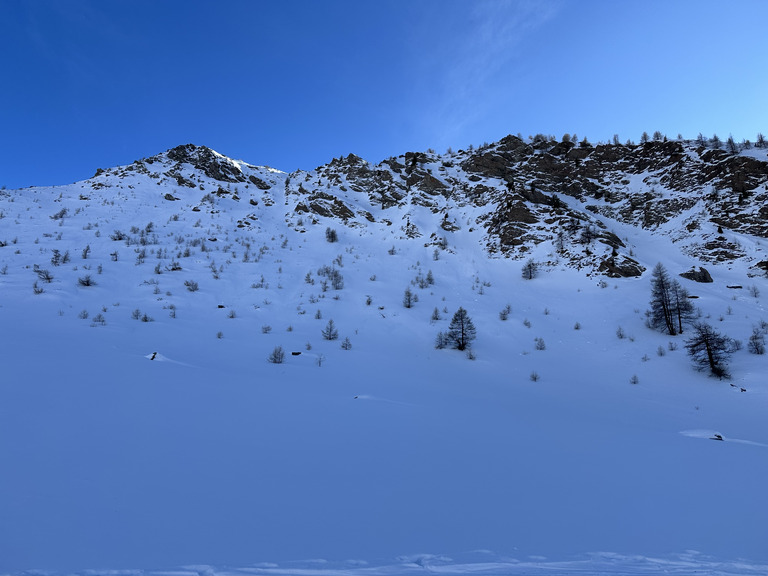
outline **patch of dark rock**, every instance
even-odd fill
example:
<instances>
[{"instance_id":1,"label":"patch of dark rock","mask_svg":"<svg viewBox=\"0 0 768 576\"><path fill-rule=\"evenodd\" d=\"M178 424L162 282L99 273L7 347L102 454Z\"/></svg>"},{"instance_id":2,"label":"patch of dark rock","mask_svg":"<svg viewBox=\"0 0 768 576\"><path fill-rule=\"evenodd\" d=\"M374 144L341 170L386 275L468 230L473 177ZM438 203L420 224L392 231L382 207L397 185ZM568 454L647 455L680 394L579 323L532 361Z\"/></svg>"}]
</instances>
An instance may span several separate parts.
<instances>
[{"instance_id":1,"label":"patch of dark rock","mask_svg":"<svg viewBox=\"0 0 768 576\"><path fill-rule=\"evenodd\" d=\"M590 147L580 147L578 148L572 148L566 155L566 159L570 160L574 160L578 161L583 160L593 153L594 149Z\"/></svg>"},{"instance_id":2,"label":"patch of dark rock","mask_svg":"<svg viewBox=\"0 0 768 576\"><path fill-rule=\"evenodd\" d=\"M712 283L713 281L712 277L706 269L702 267L693 267L692 269L686 272L681 273L680 276L687 279L702 283Z\"/></svg>"},{"instance_id":3,"label":"patch of dark rock","mask_svg":"<svg viewBox=\"0 0 768 576\"><path fill-rule=\"evenodd\" d=\"M309 207L310 211L318 215L326 217L337 217L346 220L352 218L355 214L344 203L337 199L335 199L331 202L327 203L321 203L317 201L310 202Z\"/></svg>"},{"instance_id":4,"label":"patch of dark rock","mask_svg":"<svg viewBox=\"0 0 768 576\"><path fill-rule=\"evenodd\" d=\"M203 146L198 147L192 144L188 144L175 147L167 152L168 158L179 163L187 163L200 170L205 173L207 177L217 180L227 182L243 182L247 179L238 168L226 159L216 155L211 149Z\"/></svg>"},{"instance_id":5,"label":"patch of dark rock","mask_svg":"<svg viewBox=\"0 0 768 576\"><path fill-rule=\"evenodd\" d=\"M461 228L454 222L448 219L447 213L439 225L444 230L450 232L455 232Z\"/></svg>"},{"instance_id":6,"label":"patch of dark rock","mask_svg":"<svg viewBox=\"0 0 768 576\"><path fill-rule=\"evenodd\" d=\"M446 186L441 181L427 173L418 185L419 189L427 193L433 194L437 194L446 189Z\"/></svg>"},{"instance_id":7,"label":"patch of dark rock","mask_svg":"<svg viewBox=\"0 0 768 576\"><path fill-rule=\"evenodd\" d=\"M639 263L629 257L621 256L617 256L608 258L602 261L598 268L598 272L612 278L640 277L645 270Z\"/></svg>"},{"instance_id":8,"label":"patch of dark rock","mask_svg":"<svg viewBox=\"0 0 768 576\"><path fill-rule=\"evenodd\" d=\"M625 244L620 240L618 236L611 232L604 231L599 234L597 238L599 241L613 248L625 247Z\"/></svg>"},{"instance_id":9,"label":"patch of dark rock","mask_svg":"<svg viewBox=\"0 0 768 576\"><path fill-rule=\"evenodd\" d=\"M267 183L261 179L251 174L248 178L249 181L260 189L263 190L268 190L271 186Z\"/></svg>"}]
</instances>

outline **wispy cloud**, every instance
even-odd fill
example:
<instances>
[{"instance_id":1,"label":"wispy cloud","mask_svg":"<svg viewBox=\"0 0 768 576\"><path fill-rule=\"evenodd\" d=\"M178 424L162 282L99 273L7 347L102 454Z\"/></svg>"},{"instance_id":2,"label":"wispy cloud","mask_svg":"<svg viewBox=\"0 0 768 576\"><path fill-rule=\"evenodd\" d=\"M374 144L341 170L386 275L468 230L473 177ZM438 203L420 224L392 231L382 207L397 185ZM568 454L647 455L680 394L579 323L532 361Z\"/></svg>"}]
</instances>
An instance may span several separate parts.
<instances>
[{"instance_id":1,"label":"wispy cloud","mask_svg":"<svg viewBox=\"0 0 768 576\"><path fill-rule=\"evenodd\" d=\"M458 140L483 117L494 113L494 107L500 106L504 91L514 89L522 44L536 41L536 34L543 24L558 14L560 7L560 2L541 2L533 0L480 0L472 4L465 22L456 23L455 28L458 32L453 41L453 45L450 56L443 55L442 65L438 68L440 75L435 84L438 89L434 95L436 106L426 129L436 138L435 145L441 146L467 144Z\"/></svg>"}]
</instances>

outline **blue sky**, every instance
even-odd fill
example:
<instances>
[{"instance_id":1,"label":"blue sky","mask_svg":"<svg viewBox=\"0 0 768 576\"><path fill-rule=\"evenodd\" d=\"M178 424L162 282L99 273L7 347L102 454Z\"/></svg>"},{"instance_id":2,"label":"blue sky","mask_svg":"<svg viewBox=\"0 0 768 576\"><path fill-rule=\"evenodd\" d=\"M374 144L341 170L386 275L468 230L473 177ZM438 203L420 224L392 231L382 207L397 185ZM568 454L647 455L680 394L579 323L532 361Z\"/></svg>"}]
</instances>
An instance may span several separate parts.
<instances>
[{"instance_id":1,"label":"blue sky","mask_svg":"<svg viewBox=\"0 0 768 576\"><path fill-rule=\"evenodd\" d=\"M693 138L699 133L750 139L767 130L765 110L768 2L691 0L596 1L459 1L455 0L305 1L0 0L0 30L4 46L0 69L0 184L12 188L33 185L63 184L90 177L96 168L125 164L186 142L206 145L232 157L285 170L310 169L351 151L373 162L411 150L459 148L496 140L507 134L577 134L593 140L638 139L643 131Z\"/></svg>"}]
</instances>

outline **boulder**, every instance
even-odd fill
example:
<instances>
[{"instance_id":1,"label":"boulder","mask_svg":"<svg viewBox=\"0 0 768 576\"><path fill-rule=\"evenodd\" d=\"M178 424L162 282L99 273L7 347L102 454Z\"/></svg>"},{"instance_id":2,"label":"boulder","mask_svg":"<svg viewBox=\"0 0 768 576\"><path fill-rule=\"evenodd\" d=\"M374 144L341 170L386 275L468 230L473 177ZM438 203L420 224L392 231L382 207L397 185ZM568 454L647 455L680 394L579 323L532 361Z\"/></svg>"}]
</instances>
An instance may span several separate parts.
<instances>
[{"instance_id":1,"label":"boulder","mask_svg":"<svg viewBox=\"0 0 768 576\"><path fill-rule=\"evenodd\" d=\"M693 267L692 269L686 272L681 273L680 276L687 279L702 283L712 283L713 281L712 277L706 269L702 267Z\"/></svg>"}]
</instances>

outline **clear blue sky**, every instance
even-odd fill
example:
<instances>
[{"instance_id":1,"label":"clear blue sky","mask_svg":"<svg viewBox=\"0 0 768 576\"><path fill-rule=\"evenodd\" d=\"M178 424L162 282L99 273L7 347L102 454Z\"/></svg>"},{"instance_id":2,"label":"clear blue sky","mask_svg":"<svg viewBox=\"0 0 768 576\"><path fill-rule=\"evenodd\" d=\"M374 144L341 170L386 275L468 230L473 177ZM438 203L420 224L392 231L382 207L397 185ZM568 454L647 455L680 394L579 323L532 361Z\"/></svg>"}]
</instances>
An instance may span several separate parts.
<instances>
[{"instance_id":1,"label":"clear blue sky","mask_svg":"<svg viewBox=\"0 0 768 576\"><path fill-rule=\"evenodd\" d=\"M694 138L699 132L754 140L756 132L767 132L766 107L768 88L768 2L761 0L526 1L482 0L277 1L219 0L0 0L0 80L0 184L12 188L33 185L63 184L90 177L96 168L125 164L183 143L204 144L232 157L285 170L310 169L351 151L373 162L411 150L459 148L496 140L509 133L527 135L575 133L593 140L638 139L643 131Z\"/></svg>"}]
</instances>

